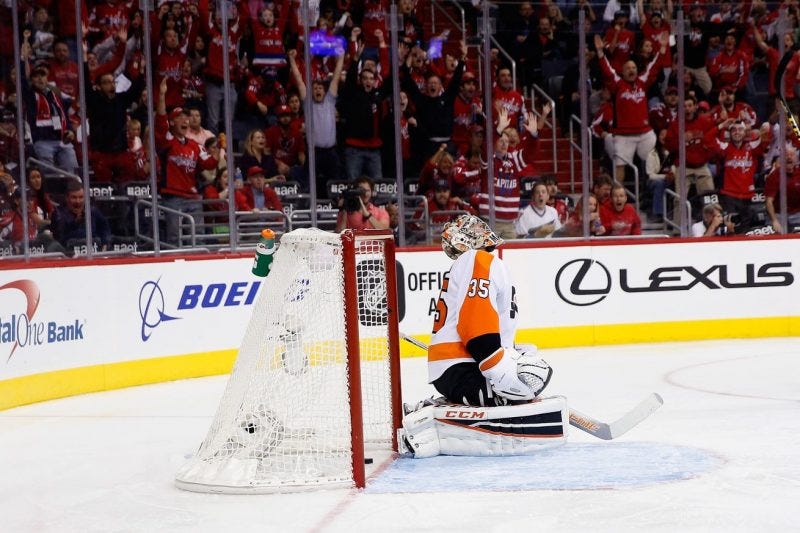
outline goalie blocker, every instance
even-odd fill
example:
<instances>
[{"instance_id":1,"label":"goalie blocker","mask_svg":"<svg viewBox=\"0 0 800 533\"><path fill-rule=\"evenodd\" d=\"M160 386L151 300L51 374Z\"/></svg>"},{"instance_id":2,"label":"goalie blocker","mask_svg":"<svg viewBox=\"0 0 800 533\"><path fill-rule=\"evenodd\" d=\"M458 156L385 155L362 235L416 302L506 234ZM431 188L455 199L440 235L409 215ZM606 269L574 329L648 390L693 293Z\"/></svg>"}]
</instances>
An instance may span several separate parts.
<instances>
[{"instance_id":1,"label":"goalie blocker","mask_svg":"<svg viewBox=\"0 0 800 533\"><path fill-rule=\"evenodd\" d=\"M398 430L398 444L402 453L412 453L415 458L425 458L440 455L479 456L497 456L528 455L566 443L569 415L565 398L557 396L522 404L492 407L476 407L447 404L428 405L406 415L403 420L403 428Z\"/></svg>"}]
</instances>

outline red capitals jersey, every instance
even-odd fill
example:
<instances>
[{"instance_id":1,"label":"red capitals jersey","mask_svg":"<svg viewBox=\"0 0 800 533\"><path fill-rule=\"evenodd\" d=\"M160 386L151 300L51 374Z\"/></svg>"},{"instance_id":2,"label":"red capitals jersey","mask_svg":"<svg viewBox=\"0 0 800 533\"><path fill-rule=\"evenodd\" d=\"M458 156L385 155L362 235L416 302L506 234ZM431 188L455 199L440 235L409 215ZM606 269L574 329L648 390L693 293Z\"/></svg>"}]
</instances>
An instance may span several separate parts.
<instances>
[{"instance_id":1,"label":"red capitals jersey","mask_svg":"<svg viewBox=\"0 0 800 533\"><path fill-rule=\"evenodd\" d=\"M756 114L753 108L748 104L744 102L735 102L732 109L726 109L727 118L735 118L742 119L747 127L750 128L754 127L756 123ZM721 117L722 107L718 104L711 109L710 115L714 123L717 125L721 124L725 120Z\"/></svg>"},{"instance_id":2,"label":"red capitals jersey","mask_svg":"<svg viewBox=\"0 0 800 533\"><path fill-rule=\"evenodd\" d=\"M794 214L800 212L800 167L797 167L793 172L787 175L786 191L787 195L787 214ZM766 177L764 193L766 197L770 197L778 200L780 196L779 186L780 178L780 173L778 168L774 168ZM775 206L777 211L778 205Z\"/></svg>"},{"instance_id":3,"label":"red capitals jersey","mask_svg":"<svg viewBox=\"0 0 800 533\"><path fill-rule=\"evenodd\" d=\"M503 156L495 154L494 159L494 188L495 218L500 221L513 222L519 214L520 208L520 191L522 171L528 164L533 162L538 144L538 138L531 138L524 143L524 148L510 152ZM489 217L490 207L487 179L482 184L481 191L478 195L479 205L479 211L482 216Z\"/></svg>"},{"instance_id":4,"label":"red capitals jersey","mask_svg":"<svg viewBox=\"0 0 800 533\"><path fill-rule=\"evenodd\" d=\"M705 134L709 129L714 127L714 121L706 114L696 114L692 120L686 120L684 130L685 134L686 152L686 166L690 168L698 168L708 163L713 154L706 146L704 140ZM678 121L676 120L668 127L665 143L665 147L673 154L677 154L679 150L679 138Z\"/></svg>"},{"instance_id":5,"label":"red capitals jersey","mask_svg":"<svg viewBox=\"0 0 800 533\"><path fill-rule=\"evenodd\" d=\"M276 18L276 26L268 27L259 21L253 25L254 51L253 65L256 67L262 67L269 66L277 68L287 66L287 61L283 41L283 34L285 23L285 18L282 20Z\"/></svg>"},{"instance_id":6,"label":"red capitals jersey","mask_svg":"<svg viewBox=\"0 0 800 533\"><path fill-rule=\"evenodd\" d=\"M211 23L208 31L210 38L208 42L208 52L204 72L208 76L217 80L222 80L224 76L223 59L223 37L221 32ZM239 24L237 23L229 27L229 56L228 56L231 74L231 78L234 80L238 79L236 49L240 37Z\"/></svg>"},{"instance_id":7,"label":"red capitals jersey","mask_svg":"<svg viewBox=\"0 0 800 533\"><path fill-rule=\"evenodd\" d=\"M388 14L390 9L390 3L385 0L365 0L363 3L362 34L365 46L369 48L377 48L379 44L378 40L374 35L375 30L379 29L383 32L384 38L388 43L389 37L389 33L387 29Z\"/></svg>"},{"instance_id":8,"label":"red capitals jersey","mask_svg":"<svg viewBox=\"0 0 800 533\"><path fill-rule=\"evenodd\" d=\"M724 51L713 58L708 66L708 71L714 83L714 87L718 90L728 85L732 85L738 90L742 89L746 85L749 74L749 61L746 55L738 49L729 54Z\"/></svg>"},{"instance_id":9,"label":"red capitals jersey","mask_svg":"<svg viewBox=\"0 0 800 533\"><path fill-rule=\"evenodd\" d=\"M604 55L600 62L601 67L606 84L614 98L615 119L612 129L612 133L620 135L636 135L652 131L649 118L646 92L655 81L660 71L660 54L656 54L643 73L638 76L632 83L622 79L612 67L607 56Z\"/></svg>"},{"instance_id":10,"label":"red capitals jersey","mask_svg":"<svg viewBox=\"0 0 800 533\"><path fill-rule=\"evenodd\" d=\"M259 101L270 109L273 109L280 105L284 105L287 99L285 89L279 82L275 81L269 90L266 89L265 84L261 76L251 76L245 94L245 102L254 109Z\"/></svg>"},{"instance_id":11,"label":"red capitals jersey","mask_svg":"<svg viewBox=\"0 0 800 533\"><path fill-rule=\"evenodd\" d=\"M49 65L49 79L55 83L59 90L73 98L77 98L79 94L78 81L78 70L77 63L72 61L68 61L63 65L52 59Z\"/></svg>"},{"instance_id":12,"label":"red capitals jersey","mask_svg":"<svg viewBox=\"0 0 800 533\"><path fill-rule=\"evenodd\" d=\"M107 3L102 3L93 7L89 15L89 31L102 33L104 39L123 27L127 27L129 20L127 10L122 3L112 5ZM74 13L71 19L75 20Z\"/></svg>"},{"instance_id":13,"label":"red capitals jersey","mask_svg":"<svg viewBox=\"0 0 800 533\"><path fill-rule=\"evenodd\" d=\"M610 102L604 102L600 107L591 122L590 129L595 136L599 138L603 138L603 133L610 133L613 124L614 114L614 105Z\"/></svg>"},{"instance_id":14,"label":"red capitals jersey","mask_svg":"<svg viewBox=\"0 0 800 533\"><path fill-rule=\"evenodd\" d=\"M186 58L186 54L179 50L170 51L166 49L162 49L157 56L157 74L154 80L154 85L155 89L154 94L158 94L158 87L162 78L168 77L167 92L165 96L165 100L167 108L175 107L182 104L182 88L180 82L182 75L182 65Z\"/></svg>"},{"instance_id":15,"label":"red capitals jersey","mask_svg":"<svg viewBox=\"0 0 800 533\"><path fill-rule=\"evenodd\" d=\"M476 118L482 113L482 105L479 97L475 96L469 101L464 100L460 95L455 98L453 107L454 115L454 124L452 132L452 141L457 147L459 153L464 153L468 147L471 135L469 127L476 122Z\"/></svg>"},{"instance_id":16,"label":"red capitals jersey","mask_svg":"<svg viewBox=\"0 0 800 533\"><path fill-rule=\"evenodd\" d=\"M671 27L666 21L662 21L661 27L657 28L653 27L648 19L642 27L641 29L644 38L650 40L653 44L654 51L660 49L660 42L663 37L669 38L671 31ZM668 45L665 52L662 57L662 68L671 68L672 64L672 56L671 49Z\"/></svg>"},{"instance_id":17,"label":"red capitals jersey","mask_svg":"<svg viewBox=\"0 0 800 533\"><path fill-rule=\"evenodd\" d=\"M156 148L159 153L161 161L161 185L159 189L159 193L190 198L200 198L197 187L197 178L198 166L205 171L216 168L218 161L212 157L195 141L187 138L179 140L169 132L168 116L156 114L155 131Z\"/></svg>"},{"instance_id":18,"label":"red capitals jersey","mask_svg":"<svg viewBox=\"0 0 800 533\"><path fill-rule=\"evenodd\" d=\"M608 236L641 235L641 220L634 207L630 204L626 204L621 212L616 211L612 205L600 205L600 219L604 226L606 231L604 235Z\"/></svg>"},{"instance_id":19,"label":"red capitals jersey","mask_svg":"<svg viewBox=\"0 0 800 533\"><path fill-rule=\"evenodd\" d=\"M763 143L760 137L752 141L746 141L737 147L733 143L720 141L718 137L718 128L714 127L707 132L704 141L709 148L723 159L723 184L720 192L728 196L741 199L750 199L754 191L754 178L758 165L758 160L764 153L767 143Z\"/></svg>"},{"instance_id":20,"label":"red capitals jersey","mask_svg":"<svg viewBox=\"0 0 800 533\"><path fill-rule=\"evenodd\" d=\"M482 160L479 168L470 168L467 159L461 155L454 165L453 179L454 187L453 196L468 199L475 205L479 205L479 195L482 185L486 179L486 174L487 166Z\"/></svg>"},{"instance_id":21,"label":"red capitals jersey","mask_svg":"<svg viewBox=\"0 0 800 533\"><path fill-rule=\"evenodd\" d=\"M279 124L268 128L265 132L266 144L274 158L290 166L299 164L299 153L305 153L305 143L304 136L297 129L290 127L284 131Z\"/></svg>"},{"instance_id":22,"label":"red capitals jersey","mask_svg":"<svg viewBox=\"0 0 800 533\"><path fill-rule=\"evenodd\" d=\"M661 102L651 108L649 112L649 121L655 132L659 132L669 128L671 124L677 117L677 107L673 108L668 107L665 103Z\"/></svg>"},{"instance_id":23,"label":"red capitals jersey","mask_svg":"<svg viewBox=\"0 0 800 533\"><path fill-rule=\"evenodd\" d=\"M510 121L510 126L518 130L524 119L526 112L523 96L520 93L513 89L506 90L496 85L493 90L492 95L492 100L495 107L499 101L502 107L508 111L508 117ZM497 125L497 114L495 113L494 125L493 130Z\"/></svg>"},{"instance_id":24,"label":"red capitals jersey","mask_svg":"<svg viewBox=\"0 0 800 533\"><path fill-rule=\"evenodd\" d=\"M620 72L625 62L631 59L635 48L635 34L631 31L627 29L622 29L619 33L616 46L611 54L610 61L613 68L616 72ZM604 39L604 43L612 43L615 34L615 30L612 26L606 32Z\"/></svg>"}]
</instances>

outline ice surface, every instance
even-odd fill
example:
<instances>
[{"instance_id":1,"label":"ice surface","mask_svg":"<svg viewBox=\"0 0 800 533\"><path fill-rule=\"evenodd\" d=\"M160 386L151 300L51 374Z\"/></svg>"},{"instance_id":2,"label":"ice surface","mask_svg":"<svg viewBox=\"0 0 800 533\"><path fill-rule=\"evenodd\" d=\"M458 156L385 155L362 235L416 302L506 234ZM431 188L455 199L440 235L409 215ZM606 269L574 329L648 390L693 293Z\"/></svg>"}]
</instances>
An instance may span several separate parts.
<instances>
[{"instance_id":1,"label":"ice surface","mask_svg":"<svg viewBox=\"0 0 800 533\"><path fill-rule=\"evenodd\" d=\"M602 420L615 420L649 392L659 392L666 402L658 412L616 441L604 442L571 428L569 444L536 457L403 459L387 464L376 459L368 487L364 492L342 489L300 494L245 496L198 494L179 490L172 485L175 471L203 440L225 384L225 377L191 380L76 397L0 412L0 530L13 532L202 531L401 531L776 531L799 531L795 508L800 499L800 338L615 346L541 351L555 371L547 392L566 395L572 406ZM403 360L403 398L410 403L434 392L425 382L425 365L422 359Z\"/></svg>"}]
</instances>

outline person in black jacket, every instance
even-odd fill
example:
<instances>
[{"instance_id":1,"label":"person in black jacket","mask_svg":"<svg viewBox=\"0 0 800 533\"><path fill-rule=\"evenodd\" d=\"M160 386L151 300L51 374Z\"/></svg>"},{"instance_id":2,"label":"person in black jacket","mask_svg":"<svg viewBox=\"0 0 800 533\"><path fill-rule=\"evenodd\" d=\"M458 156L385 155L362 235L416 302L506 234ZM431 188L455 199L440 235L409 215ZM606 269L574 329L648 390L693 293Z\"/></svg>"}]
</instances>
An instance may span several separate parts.
<instances>
[{"instance_id":1,"label":"person in black jacket","mask_svg":"<svg viewBox=\"0 0 800 533\"><path fill-rule=\"evenodd\" d=\"M128 109L138 98L144 87L143 77L139 76L126 91L117 93L114 76L110 73L99 76L96 86L87 91L87 113L89 124L90 165L94 172L93 182L106 183L111 182L122 183L136 179L136 160L128 150L127 129Z\"/></svg>"},{"instance_id":2,"label":"person in black jacket","mask_svg":"<svg viewBox=\"0 0 800 533\"><path fill-rule=\"evenodd\" d=\"M356 57L351 63L339 99L340 115L347 118L344 124L345 168L348 180L354 181L361 176L367 176L373 180L382 179L381 150L383 143L380 130L380 125L384 111L383 107L384 91L391 91L391 81L384 80L380 88L376 87L376 74L374 70L364 68L358 71L363 44Z\"/></svg>"},{"instance_id":3,"label":"person in black jacket","mask_svg":"<svg viewBox=\"0 0 800 533\"><path fill-rule=\"evenodd\" d=\"M465 69L465 61L467 54L466 44L463 40L460 44L461 58L447 87L443 92L441 79L435 74L429 74L426 79L425 93L421 92L410 76L408 62L402 68L403 75L402 82L403 90L407 92L415 105L417 113L418 130L424 146L423 160L431 157L439 148L441 144L451 144L451 139L454 121L454 103L459 91L461 79Z\"/></svg>"}]
</instances>

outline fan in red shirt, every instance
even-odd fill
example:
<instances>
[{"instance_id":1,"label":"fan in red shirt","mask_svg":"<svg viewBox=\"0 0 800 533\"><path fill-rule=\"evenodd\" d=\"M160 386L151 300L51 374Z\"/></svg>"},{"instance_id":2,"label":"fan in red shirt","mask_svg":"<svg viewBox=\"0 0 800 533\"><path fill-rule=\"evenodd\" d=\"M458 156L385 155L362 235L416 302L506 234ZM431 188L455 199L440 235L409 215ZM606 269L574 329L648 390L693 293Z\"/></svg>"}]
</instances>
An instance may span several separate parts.
<instances>
[{"instance_id":1,"label":"fan in red shirt","mask_svg":"<svg viewBox=\"0 0 800 533\"><path fill-rule=\"evenodd\" d=\"M510 121L508 111L503 107L498 114L497 132L500 134L495 144L494 161L494 175L491 179L494 190L494 207L490 202L488 178L481 183L481 191L476 197L480 214L484 218L488 218L490 214L490 208L494 208L495 218L494 230L502 238L508 238L515 239L517 235L514 223L519 214L520 206L521 173L524 168L535 159L538 147L538 122L535 114L530 113L524 125L529 135L526 140L521 144L522 148L514 151L509 150L509 138L502 132L507 128Z\"/></svg>"},{"instance_id":2,"label":"fan in red shirt","mask_svg":"<svg viewBox=\"0 0 800 533\"><path fill-rule=\"evenodd\" d=\"M641 29L644 39L648 39L654 43L661 42L664 38L669 39L671 32L671 27L668 21L664 17L661 11L655 10L651 11L649 15L644 12L642 1L638 5L641 23ZM672 55L669 46L662 57L662 65L665 71L665 77L669 77L669 71L672 65Z\"/></svg>"},{"instance_id":3,"label":"fan in red shirt","mask_svg":"<svg viewBox=\"0 0 800 533\"><path fill-rule=\"evenodd\" d=\"M500 108L504 109L508 112L509 126L514 128L520 131L520 127L524 121L526 111L523 96L513 88L513 81L510 68L503 67L498 70L497 79L497 85L493 88L492 101L496 110ZM498 120L495 116L495 127Z\"/></svg>"},{"instance_id":4,"label":"fan in red shirt","mask_svg":"<svg viewBox=\"0 0 800 533\"><path fill-rule=\"evenodd\" d=\"M606 32L603 39L607 44L610 57L610 62L614 70L618 72L622 70L624 64L632 58L635 48L635 43L636 39L635 35L631 30L627 29L628 15L625 10L619 10L614 13L613 25Z\"/></svg>"},{"instance_id":5,"label":"fan in red shirt","mask_svg":"<svg viewBox=\"0 0 800 533\"><path fill-rule=\"evenodd\" d=\"M730 118L742 120L747 128L753 128L756 123L756 114L753 108L747 102L736 102L736 89L731 85L727 85L720 90L719 97L719 104L713 107L710 112L710 116L714 123L718 125ZM725 135L727 131L721 131L720 140L726 140Z\"/></svg>"},{"instance_id":6,"label":"fan in red shirt","mask_svg":"<svg viewBox=\"0 0 800 533\"><path fill-rule=\"evenodd\" d=\"M235 203L237 211L274 211L283 212L283 207L281 201L277 194L266 182L265 171L260 167L254 166L247 169L247 179L248 183L242 188L235 191Z\"/></svg>"},{"instance_id":7,"label":"fan in red shirt","mask_svg":"<svg viewBox=\"0 0 800 533\"><path fill-rule=\"evenodd\" d=\"M164 77L159 85L159 94L154 133L161 166L159 192L163 199L161 204L175 211L191 214L198 224L203 221L199 215L202 210L201 197L197 188L200 171L216 168L219 158L219 147L210 155L198 143L186 137L189 127L188 111L178 108L173 109L167 117L165 100L167 91L167 81ZM181 220L177 214L169 212L167 216L167 240L174 245L181 246L179 228Z\"/></svg>"},{"instance_id":8,"label":"fan in red shirt","mask_svg":"<svg viewBox=\"0 0 800 533\"><path fill-rule=\"evenodd\" d=\"M634 207L627 203L627 193L624 187L620 184L615 184L612 188L610 205L600 205L600 218L605 230L604 235L610 236L641 235L641 220Z\"/></svg>"},{"instance_id":9,"label":"fan in red shirt","mask_svg":"<svg viewBox=\"0 0 800 533\"><path fill-rule=\"evenodd\" d=\"M723 87L730 85L737 91L741 91L745 89L749 74L749 60L746 54L737 49L737 39L734 34L730 33L724 37L722 52L712 59L708 66L708 71L713 83L714 88L719 90Z\"/></svg>"},{"instance_id":10,"label":"fan in red shirt","mask_svg":"<svg viewBox=\"0 0 800 533\"><path fill-rule=\"evenodd\" d=\"M764 153L769 143L770 133L769 124L765 124L759 137L751 141L745 141L748 129L742 120L734 118L729 118L719 125L710 129L706 132L704 141L707 147L722 159L723 173L723 183L720 193L720 202L728 215L738 215L738 220L736 224L737 233L746 231L751 225L750 205L755 190L754 178L758 165L758 160ZM719 130L728 128L730 133L730 142L719 141Z\"/></svg>"},{"instance_id":11,"label":"fan in red shirt","mask_svg":"<svg viewBox=\"0 0 800 533\"><path fill-rule=\"evenodd\" d=\"M265 131L266 143L268 150L275 159L279 173L289 177L292 168L301 167L305 162L306 156L305 137L297 128L292 127L292 112L288 105L282 105L277 108L278 123Z\"/></svg>"},{"instance_id":12,"label":"fan in red shirt","mask_svg":"<svg viewBox=\"0 0 800 533\"><path fill-rule=\"evenodd\" d=\"M606 85L613 95L615 112L613 127L616 173L617 180L621 183L624 179L626 164L633 164L634 154L644 161L656 143L656 136L649 122L647 99L647 91L656 80L661 70L661 57L667 46L667 40L660 41L660 52L656 54L640 76L636 62L629 60L624 63L621 76L615 71L604 52L605 43L599 35L595 35L595 45Z\"/></svg>"},{"instance_id":13,"label":"fan in red shirt","mask_svg":"<svg viewBox=\"0 0 800 533\"><path fill-rule=\"evenodd\" d=\"M779 206L780 196L779 186L780 178L780 173L777 163L767 176L765 184L765 207L773 228L776 233L792 232L792 228L800 228L800 167L798 163L797 149L786 149L786 172L787 178L786 182L787 216L788 228L783 228L780 223L776 207L777 202Z\"/></svg>"},{"instance_id":14,"label":"fan in red shirt","mask_svg":"<svg viewBox=\"0 0 800 533\"><path fill-rule=\"evenodd\" d=\"M471 133L469 127L476 123L477 119L482 113L482 105L479 97L476 91L477 87L476 79L474 74L470 72L464 72L461 79L459 92L454 102L453 108L454 124L451 140L456 146L459 154L464 154L468 150Z\"/></svg>"}]
</instances>

